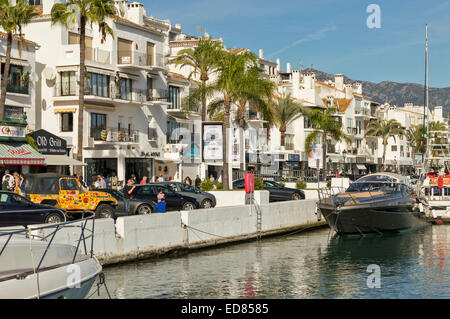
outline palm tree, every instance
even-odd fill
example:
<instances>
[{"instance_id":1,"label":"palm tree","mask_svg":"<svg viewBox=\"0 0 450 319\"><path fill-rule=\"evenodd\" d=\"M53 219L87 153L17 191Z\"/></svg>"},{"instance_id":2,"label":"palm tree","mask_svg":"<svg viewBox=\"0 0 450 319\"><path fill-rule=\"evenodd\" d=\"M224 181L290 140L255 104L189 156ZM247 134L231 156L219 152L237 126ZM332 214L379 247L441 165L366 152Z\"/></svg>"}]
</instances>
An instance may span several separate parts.
<instances>
[{"instance_id":1,"label":"palm tree","mask_svg":"<svg viewBox=\"0 0 450 319\"><path fill-rule=\"evenodd\" d=\"M243 78L248 76L247 72L257 67L258 58L251 51L246 51L236 54L230 51L221 51L221 56L218 62L218 66L217 71L218 77L214 87L215 91L221 93L223 98L217 99L212 102L209 107L214 108L221 107L223 144L223 188L228 190L230 186L228 178L229 178L228 170L229 160L227 155L228 143L227 133L230 126L231 107L232 103L237 101L243 95L243 91L249 90L243 86Z\"/></svg>"},{"instance_id":2,"label":"palm tree","mask_svg":"<svg viewBox=\"0 0 450 319\"><path fill-rule=\"evenodd\" d=\"M413 158L415 158L415 154L420 153L422 152L423 140L423 125L414 125L407 129L405 133L407 139L412 149Z\"/></svg>"},{"instance_id":3,"label":"palm tree","mask_svg":"<svg viewBox=\"0 0 450 319\"><path fill-rule=\"evenodd\" d=\"M322 153L323 168L326 173L327 169L327 164L326 160L327 154L327 140L329 135L332 138L337 141L344 141L348 144L352 144L350 138L343 132L342 127L342 123L332 115L337 113L337 108L331 107L324 110L318 109L312 109L307 115L312 124L314 131L310 133L307 137L305 141L305 150L308 150L309 148L320 135L322 136Z\"/></svg>"},{"instance_id":4,"label":"palm tree","mask_svg":"<svg viewBox=\"0 0 450 319\"><path fill-rule=\"evenodd\" d=\"M189 79L194 75L199 75L201 84L196 93L197 97L197 101L201 101L201 107L202 121L206 121L207 105L207 98L210 91L206 84L212 74L216 72L218 67L217 62L223 49L221 43L213 40L208 36L205 36L199 39L198 44L194 49L184 49L179 51L177 57L169 61L170 64L174 64L181 67L179 68L191 67L192 71L189 75Z\"/></svg>"},{"instance_id":5,"label":"palm tree","mask_svg":"<svg viewBox=\"0 0 450 319\"><path fill-rule=\"evenodd\" d=\"M60 24L67 28L72 25L77 24L80 31L79 43L80 51L79 86L79 99L78 122L78 132L77 155L77 160L82 161L83 135L83 122L84 102L86 70L85 66L86 42L86 25L96 23L99 27L99 31L102 36L102 41L104 41L109 33L113 38L113 31L106 21L109 18L113 18L117 15L113 0L68 0L68 1L56 4L52 7L51 14L52 25ZM77 175L82 175L82 168L77 165Z\"/></svg>"},{"instance_id":6,"label":"palm tree","mask_svg":"<svg viewBox=\"0 0 450 319\"><path fill-rule=\"evenodd\" d=\"M25 44L25 40L22 35L22 27L26 25L38 14L33 7L29 5L27 1L23 0L18 0L15 6L11 6L8 0L0 0L0 25L7 34L7 39L6 60L1 82L0 107L0 121L3 121L6 97L7 85L10 69L11 51L12 47L13 37L17 35L18 40L19 56L21 53L21 43Z\"/></svg>"},{"instance_id":7,"label":"palm tree","mask_svg":"<svg viewBox=\"0 0 450 319\"><path fill-rule=\"evenodd\" d=\"M383 165L383 170L385 170L385 160L386 150L388 142L389 137L393 137L395 142L395 137L405 135L405 131L399 122L394 119L388 121L386 120L377 119L370 122L365 133L365 137L381 137L383 145L383 159L382 157Z\"/></svg>"},{"instance_id":8,"label":"palm tree","mask_svg":"<svg viewBox=\"0 0 450 319\"><path fill-rule=\"evenodd\" d=\"M285 146L285 136L288 125L290 124L301 116L306 114L306 111L302 104L295 101L289 92L287 95L283 94L277 97L272 106L273 114L273 124L278 126L280 132L281 138L280 144L282 147Z\"/></svg>"}]
</instances>

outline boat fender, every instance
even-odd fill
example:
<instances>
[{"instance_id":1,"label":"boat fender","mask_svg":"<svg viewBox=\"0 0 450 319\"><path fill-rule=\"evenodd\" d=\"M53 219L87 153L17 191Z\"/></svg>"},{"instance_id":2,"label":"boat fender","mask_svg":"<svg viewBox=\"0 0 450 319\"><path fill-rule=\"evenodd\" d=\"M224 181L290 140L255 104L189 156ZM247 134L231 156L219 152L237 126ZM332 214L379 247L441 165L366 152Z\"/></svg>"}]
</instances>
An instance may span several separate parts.
<instances>
[{"instance_id":1,"label":"boat fender","mask_svg":"<svg viewBox=\"0 0 450 319\"><path fill-rule=\"evenodd\" d=\"M320 222L322 220L322 216L321 211L316 205L316 208L315 213L317 217L317 221Z\"/></svg>"},{"instance_id":2,"label":"boat fender","mask_svg":"<svg viewBox=\"0 0 450 319\"><path fill-rule=\"evenodd\" d=\"M444 224L442 220L439 219L435 221L435 224L440 226Z\"/></svg>"}]
</instances>

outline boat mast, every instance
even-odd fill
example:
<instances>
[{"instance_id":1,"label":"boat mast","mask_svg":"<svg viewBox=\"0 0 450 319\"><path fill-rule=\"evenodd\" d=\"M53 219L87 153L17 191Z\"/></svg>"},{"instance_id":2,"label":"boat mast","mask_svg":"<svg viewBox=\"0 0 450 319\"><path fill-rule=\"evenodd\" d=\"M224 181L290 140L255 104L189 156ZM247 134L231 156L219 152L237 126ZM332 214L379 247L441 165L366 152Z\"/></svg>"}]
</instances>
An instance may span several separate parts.
<instances>
[{"instance_id":1,"label":"boat mast","mask_svg":"<svg viewBox=\"0 0 450 319\"><path fill-rule=\"evenodd\" d=\"M423 131L422 150L422 168L425 169L425 139L427 123L428 107L428 53L428 26L426 23L426 39L425 60L425 81L424 102L424 110L423 127ZM429 132L428 130L428 134L429 136Z\"/></svg>"}]
</instances>

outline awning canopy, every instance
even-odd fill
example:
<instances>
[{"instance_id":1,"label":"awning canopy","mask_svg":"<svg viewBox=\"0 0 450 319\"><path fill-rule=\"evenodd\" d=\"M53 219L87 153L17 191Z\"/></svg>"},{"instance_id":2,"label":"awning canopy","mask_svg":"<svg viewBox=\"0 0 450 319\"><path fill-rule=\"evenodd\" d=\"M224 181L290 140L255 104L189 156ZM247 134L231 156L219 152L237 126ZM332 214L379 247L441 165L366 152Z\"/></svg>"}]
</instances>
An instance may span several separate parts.
<instances>
[{"instance_id":1,"label":"awning canopy","mask_svg":"<svg viewBox=\"0 0 450 319\"><path fill-rule=\"evenodd\" d=\"M24 142L4 142L0 144L0 165L45 165L44 156L31 147L28 143Z\"/></svg>"},{"instance_id":2,"label":"awning canopy","mask_svg":"<svg viewBox=\"0 0 450 319\"><path fill-rule=\"evenodd\" d=\"M87 166L87 164L79 161L75 159L69 157L65 155L43 155L45 158L45 164L48 165L62 165L60 166L68 165L83 166Z\"/></svg>"},{"instance_id":3,"label":"awning canopy","mask_svg":"<svg viewBox=\"0 0 450 319\"><path fill-rule=\"evenodd\" d=\"M365 165L358 164L356 165L359 170L366 170L367 169Z\"/></svg>"}]
</instances>

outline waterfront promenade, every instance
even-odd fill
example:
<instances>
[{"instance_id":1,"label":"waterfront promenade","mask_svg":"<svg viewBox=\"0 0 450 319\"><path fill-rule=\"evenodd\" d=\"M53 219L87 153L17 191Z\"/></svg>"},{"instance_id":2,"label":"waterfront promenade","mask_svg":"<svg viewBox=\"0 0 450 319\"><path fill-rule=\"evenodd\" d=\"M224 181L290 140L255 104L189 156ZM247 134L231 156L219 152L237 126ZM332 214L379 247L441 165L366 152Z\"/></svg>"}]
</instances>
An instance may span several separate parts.
<instances>
[{"instance_id":1,"label":"waterfront promenade","mask_svg":"<svg viewBox=\"0 0 450 319\"><path fill-rule=\"evenodd\" d=\"M132 261L195 249L215 246L228 243L244 241L266 236L299 231L303 229L321 227L327 225L323 218L319 223L315 214L316 200L304 200L302 201L290 201L260 205L260 223L258 223L258 214L255 209L248 205L221 207L210 209L166 213L141 216L120 217L115 222L111 219L100 219L95 221L94 254L103 265ZM77 228L61 229L54 240L58 243L74 244L80 236L81 229ZM41 232L40 236L48 235ZM90 238L87 243L90 248Z\"/></svg>"}]
</instances>

